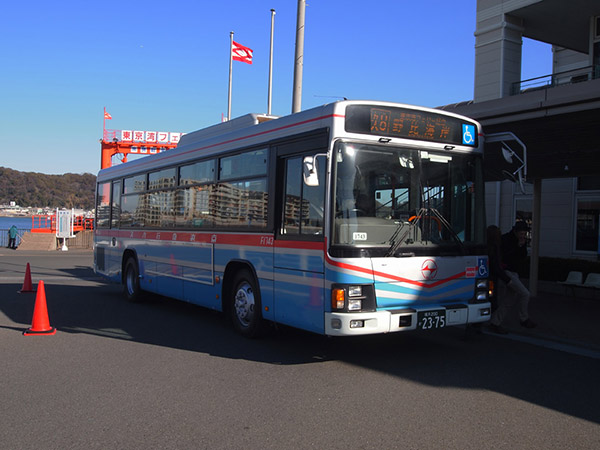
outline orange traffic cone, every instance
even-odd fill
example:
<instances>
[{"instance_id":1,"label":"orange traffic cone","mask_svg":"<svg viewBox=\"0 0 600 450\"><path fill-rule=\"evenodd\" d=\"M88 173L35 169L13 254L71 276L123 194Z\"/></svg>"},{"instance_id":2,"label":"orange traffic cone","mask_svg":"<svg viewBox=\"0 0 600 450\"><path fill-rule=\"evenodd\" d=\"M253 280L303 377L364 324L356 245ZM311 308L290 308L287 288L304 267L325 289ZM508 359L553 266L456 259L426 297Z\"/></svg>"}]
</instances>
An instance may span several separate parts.
<instances>
[{"instance_id":1,"label":"orange traffic cone","mask_svg":"<svg viewBox=\"0 0 600 450\"><path fill-rule=\"evenodd\" d=\"M30 264L28 263L27 263L25 276L22 288L19 292L20 293L30 293L35 292L32 285L32 281L30 268Z\"/></svg>"},{"instance_id":2,"label":"orange traffic cone","mask_svg":"<svg viewBox=\"0 0 600 450\"><path fill-rule=\"evenodd\" d=\"M44 283L41 279L39 282L34 309L32 324L31 328L23 332L24 335L52 335L56 333L56 329L50 326L47 309L46 299L45 294Z\"/></svg>"}]
</instances>

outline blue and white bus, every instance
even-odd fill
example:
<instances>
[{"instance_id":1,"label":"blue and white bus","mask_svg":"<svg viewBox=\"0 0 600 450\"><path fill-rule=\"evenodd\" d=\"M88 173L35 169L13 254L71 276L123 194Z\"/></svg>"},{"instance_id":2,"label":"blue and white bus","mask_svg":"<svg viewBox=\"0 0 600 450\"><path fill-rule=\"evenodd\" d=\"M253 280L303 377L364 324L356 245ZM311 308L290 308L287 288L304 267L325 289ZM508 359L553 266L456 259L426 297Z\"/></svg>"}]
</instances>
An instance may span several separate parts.
<instances>
[{"instance_id":1,"label":"blue and white bus","mask_svg":"<svg viewBox=\"0 0 600 450\"><path fill-rule=\"evenodd\" d=\"M184 135L177 148L99 171L98 175L94 263L96 272L123 285L126 298L138 301L146 290L227 313L240 333L250 337L259 334L266 323L273 322L327 335L344 336L439 328L483 322L489 320L488 265L486 253L483 168L483 137L480 125L473 120L438 110L383 102L341 101L280 118L252 114Z\"/></svg>"}]
</instances>

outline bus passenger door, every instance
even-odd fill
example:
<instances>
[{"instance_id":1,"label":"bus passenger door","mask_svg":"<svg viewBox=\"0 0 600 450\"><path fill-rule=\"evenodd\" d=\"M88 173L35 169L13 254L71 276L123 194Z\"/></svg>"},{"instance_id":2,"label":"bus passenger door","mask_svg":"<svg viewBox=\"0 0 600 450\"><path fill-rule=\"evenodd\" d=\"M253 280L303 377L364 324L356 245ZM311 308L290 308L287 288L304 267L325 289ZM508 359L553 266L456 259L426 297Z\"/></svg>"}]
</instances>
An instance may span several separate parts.
<instances>
[{"instance_id":1,"label":"bus passenger door","mask_svg":"<svg viewBox=\"0 0 600 450\"><path fill-rule=\"evenodd\" d=\"M94 252L95 260L95 269L103 275L108 277L114 281L120 281L120 254L117 247L117 239L119 224L121 181L98 183L96 213L95 248Z\"/></svg>"},{"instance_id":2,"label":"bus passenger door","mask_svg":"<svg viewBox=\"0 0 600 450\"><path fill-rule=\"evenodd\" d=\"M320 333L324 331L324 215L326 158L322 156L314 158L317 162L316 173L319 181L316 186L312 181L310 186L305 183L305 167L303 160L305 156L314 156L316 152L297 154L277 158L276 200L278 206L276 216L276 236L274 244L274 315L277 322Z\"/></svg>"}]
</instances>

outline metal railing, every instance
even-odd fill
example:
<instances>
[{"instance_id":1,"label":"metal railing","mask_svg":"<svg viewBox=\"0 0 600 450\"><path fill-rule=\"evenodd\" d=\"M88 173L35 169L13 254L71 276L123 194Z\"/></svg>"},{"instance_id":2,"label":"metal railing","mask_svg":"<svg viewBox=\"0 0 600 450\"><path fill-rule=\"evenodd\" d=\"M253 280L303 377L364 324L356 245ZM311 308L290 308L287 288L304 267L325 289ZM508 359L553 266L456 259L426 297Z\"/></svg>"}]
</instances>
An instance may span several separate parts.
<instances>
[{"instance_id":1,"label":"metal railing","mask_svg":"<svg viewBox=\"0 0 600 450\"><path fill-rule=\"evenodd\" d=\"M0 248L7 248L9 243L9 229L0 229ZM30 231L27 229L17 229L16 244L17 248L20 245L22 237L23 236L25 232Z\"/></svg>"},{"instance_id":2,"label":"metal railing","mask_svg":"<svg viewBox=\"0 0 600 450\"><path fill-rule=\"evenodd\" d=\"M512 84L511 95L516 95L537 90L546 89L558 86L583 82L598 78L600 77L600 66L589 66L577 69L519 81Z\"/></svg>"},{"instance_id":3,"label":"metal railing","mask_svg":"<svg viewBox=\"0 0 600 450\"><path fill-rule=\"evenodd\" d=\"M56 214L52 215L32 215L32 222L31 233L56 233L57 229ZM76 232L94 229L94 218L92 218L81 216L77 216L73 218L73 232Z\"/></svg>"}]
</instances>

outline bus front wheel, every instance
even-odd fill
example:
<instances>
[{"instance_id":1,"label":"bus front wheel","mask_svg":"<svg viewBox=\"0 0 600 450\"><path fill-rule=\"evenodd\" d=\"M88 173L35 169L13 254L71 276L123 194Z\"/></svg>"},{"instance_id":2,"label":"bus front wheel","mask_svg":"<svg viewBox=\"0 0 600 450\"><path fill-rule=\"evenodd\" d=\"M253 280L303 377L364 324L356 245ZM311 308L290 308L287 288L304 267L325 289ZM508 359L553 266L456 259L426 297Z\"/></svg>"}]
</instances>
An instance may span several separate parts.
<instances>
[{"instance_id":1,"label":"bus front wheel","mask_svg":"<svg viewBox=\"0 0 600 450\"><path fill-rule=\"evenodd\" d=\"M263 327L263 321L261 311L260 291L257 288L255 279L249 271L244 269L237 273L233 281L229 304L229 310L234 327L243 336L252 338L260 335Z\"/></svg>"},{"instance_id":2,"label":"bus front wheel","mask_svg":"<svg viewBox=\"0 0 600 450\"><path fill-rule=\"evenodd\" d=\"M123 278L123 291L125 296L128 301L135 302L141 300L142 294L140 287L139 276L139 271L136 259L130 257L127 261L125 265L124 273Z\"/></svg>"}]
</instances>

